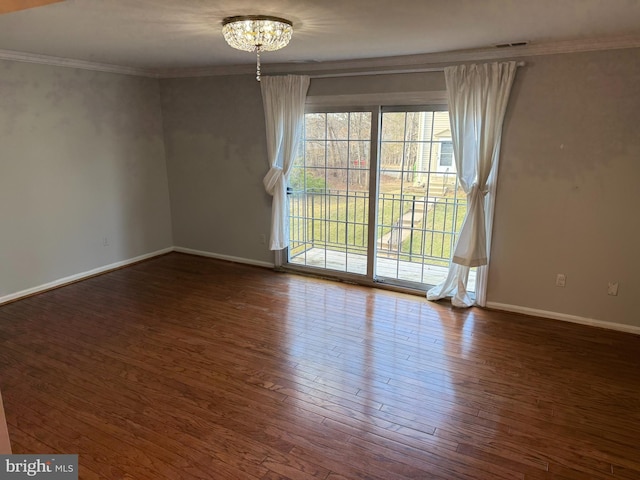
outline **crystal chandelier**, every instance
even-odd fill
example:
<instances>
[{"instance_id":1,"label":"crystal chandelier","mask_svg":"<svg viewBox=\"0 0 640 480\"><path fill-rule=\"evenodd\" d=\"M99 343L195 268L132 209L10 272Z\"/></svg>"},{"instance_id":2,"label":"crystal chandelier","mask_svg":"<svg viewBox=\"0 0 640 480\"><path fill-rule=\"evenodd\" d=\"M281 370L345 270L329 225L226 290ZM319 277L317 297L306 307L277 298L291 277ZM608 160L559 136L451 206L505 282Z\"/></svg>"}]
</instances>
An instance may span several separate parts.
<instances>
[{"instance_id":1,"label":"crystal chandelier","mask_svg":"<svg viewBox=\"0 0 640 480\"><path fill-rule=\"evenodd\" d=\"M260 60L260 53L266 51L273 51L278 50L286 46L289 42L293 33L292 22L285 19L271 16L255 15L250 15L246 16L238 16L228 17L223 20L223 24L222 33L227 43L232 47L243 51L256 52L257 57L256 78L260 82L261 69Z\"/></svg>"}]
</instances>

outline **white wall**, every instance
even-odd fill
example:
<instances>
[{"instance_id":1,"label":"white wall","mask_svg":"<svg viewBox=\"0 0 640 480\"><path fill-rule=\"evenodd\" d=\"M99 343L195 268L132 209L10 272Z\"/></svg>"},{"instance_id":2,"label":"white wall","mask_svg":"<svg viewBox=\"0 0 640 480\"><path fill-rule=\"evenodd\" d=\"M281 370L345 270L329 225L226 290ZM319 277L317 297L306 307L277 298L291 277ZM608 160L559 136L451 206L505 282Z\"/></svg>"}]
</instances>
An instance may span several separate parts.
<instances>
[{"instance_id":1,"label":"white wall","mask_svg":"<svg viewBox=\"0 0 640 480\"><path fill-rule=\"evenodd\" d=\"M157 80L0 60L0 298L66 277L172 246L168 189L162 132L160 99Z\"/></svg>"},{"instance_id":2,"label":"white wall","mask_svg":"<svg viewBox=\"0 0 640 480\"><path fill-rule=\"evenodd\" d=\"M634 307L635 297L640 291L640 277L637 270L640 265L640 132L639 123L640 101L640 49L623 50L529 58L525 67L518 70L505 123L494 226L494 235L488 289L488 301L624 324L640 326L640 317ZM608 281L618 281L620 286L618 297L607 296ZM554 286L557 272L568 275L565 289Z\"/></svg>"}]
</instances>

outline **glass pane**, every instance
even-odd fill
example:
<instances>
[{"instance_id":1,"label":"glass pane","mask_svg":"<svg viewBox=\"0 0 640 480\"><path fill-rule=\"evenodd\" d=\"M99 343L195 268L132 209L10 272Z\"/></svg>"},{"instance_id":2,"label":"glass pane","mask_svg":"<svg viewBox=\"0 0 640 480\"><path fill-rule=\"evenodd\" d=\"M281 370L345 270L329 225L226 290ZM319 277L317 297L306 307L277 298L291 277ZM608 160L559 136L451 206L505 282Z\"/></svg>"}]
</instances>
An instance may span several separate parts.
<instances>
[{"instance_id":1,"label":"glass pane","mask_svg":"<svg viewBox=\"0 0 640 480\"><path fill-rule=\"evenodd\" d=\"M381 138L382 141L393 141L391 140L402 141L405 137L405 120L406 114L403 112L390 112L383 115Z\"/></svg>"},{"instance_id":2,"label":"glass pane","mask_svg":"<svg viewBox=\"0 0 640 480\"><path fill-rule=\"evenodd\" d=\"M326 114L322 113L314 113L312 114L305 114L305 139L326 139Z\"/></svg>"},{"instance_id":3,"label":"glass pane","mask_svg":"<svg viewBox=\"0 0 640 480\"><path fill-rule=\"evenodd\" d=\"M344 140L348 139L349 127L349 113L328 113L327 116L327 131L329 140Z\"/></svg>"},{"instance_id":4,"label":"glass pane","mask_svg":"<svg viewBox=\"0 0 640 480\"><path fill-rule=\"evenodd\" d=\"M296 155L294 159L294 166L304 166L305 162L305 153L304 155L305 146L303 141L298 142L298 143Z\"/></svg>"},{"instance_id":5,"label":"glass pane","mask_svg":"<svg viewBox=\"0 0 640 480\"><path fill-rule=\"evenodd\" d=\"M414 171L424 173L431 171L433 165L435 165L435 160L437 157L436 150L431 142L420 141L415 143L416 151L416 156L415 163L416 167Z\"/></svg>"},{"instance_id":6,"label":"glass pane","mask_svg":"<svg viewBox=\"0 0 640 480\"><path fill-rule=\"evenodd\" d=\"M366 193L368 202L369 178L369 171L362 169L355 169L357 170L350 169L348 173L348 183L347 187L350 194L355 195L360 195Z\"/></svg>"},{"instance_id":7,"label":"glass pane","mask_svg":"<svg viewBox=\"0 0 640 480\"><path fill-rule=\"evenodd\" d=\"M419 133L417 141L429 141L433 138L434 118L434 112L419 112Z\"/></svg>"},{"instance_id":8,"label":"glass pane","mask_svg":"<svg viewBox=\"0 0 640 480\"><path fill-rule=\"evenodd\" d=\"M304 162L297 162L292 172L291 185L301 185L290 198L290 237L289 259L291 263L366 275L368 235L370 140L371 112L339 112L326 114L326 138L322 138L320 133L325 117L318 114L306 114L307 129L315 129L316 133L307 133L304 150L305 156Z\"/></svg>"},{"instance_id":9,"label":"glass pane","mask_svg":"<svg viewBox=\"0 0 640 480\"><path fill-rule=\"evenodd\" d=\"M355 169L369 169L370 145L369 141L351 141L349 144L350 168Z\"/></svg>"},{"instance_id":10,"label":"glass pane","mask_svg":"<svg viewBox=\"0 0 640 480\"><path fill-rule=\"evenodd\" d=\"M409 112L406 114L405 133L405 141L414 142L418 140L421 134L421 112Z\"/></svg>"},{"instance_id":11,"label":"glass pane","mask_svg":"<svg viewBox=\"0 0 640 480\"><path fill-rule=\"evenodd\" d=\"M440 144L439 167L452 167L453 163L453 147L452 142L441 142Z\"/></svg>"},{"instance_id":12,"label":"glass pane","mask_svg":"<svg viewBox=\"0 0 640 480\"><path fill-rule=\"evenodd\" d=\"M414 173L416 169L417 164L418 146L415 142L407 142L404 147L405 148L403 169L407 172L405 176L406 180L413 183L414 181Z\"/></svg>"},{"instance_id":13,"label":"glass pane","mask_svg":"<svg viewBox=\"0 0 640 480\"><path fill-rule=\"evenodd\" d=\"M295 191L299 191L304 190L304 178L305 168L293 166L289 179L288 186Z\"/></svg>"},{"instance_id":14,"label":"glass pane","mask_svg":"<svg viewBox=\"0 0 640 480\"><path fill-rule=\"evenodd\" d=\"M433 285L442 282L446 276L455 239L466 213L466 196L458 188L452 149L448 112L406 112L402 118L404 125L400 127L401 118L398 112L383 113L382 123L384 135L381 144L381 170L379 175L377 240L375 261L376 275L403 282ZM475 285L475 270L470 275L468 285Z\"/></svg>"},{"instance_id":15,"label":"glass pane","mask_svg":"<svg viewBox=\"0 0 640 480\"><path fill-rule=\"evenodd\" d=\"M326 146L326 142L322 141L305 141L305 163L307 167L323 167L325 164Z\"/></svg>"},{"instance_id":16,"label":"glass pane","mask_svg":"<svg viewBox=\"0 0 640 480\"><path fill-rule=\"evenodd\" d=\"M400 170L402 166L403 153L404 143L400 142L383 142L381 145L381 154L380 167L382 171L390 170L393 171Z\"/></svg>"},{"instance_id":17,"label":"glass pane","mask_svg":"<svg viewBox=\"0 0 640 480\"><path fill-rule=\"evenodd\" d=\"M300 171L299 176L303 178L301 178L300 183L304 185L304 190L311 192L323 192L326 187L326 181L325 177L326 171L324 168L307 168ZM303 190L301 189L296 189L297 190Z\"/></svg>"},{"instance_id":18,"label":"glass pane","mask_svg":"<svg viewBox=\"0 0 640 480\"><path fill-rule=\"evenodd\" d=\"M369 140L371 132L371 112L352 112L350 118L349 138L352 140Z\"/></svg>"},{"instance_id":19,"label":"glass pane","mask_svg":"<svg viewBox=\"0 0 640 480\"><path fill-rule=\"evenodd\" d=\"M451 139L451 134L449 118L449 112L434 112L433 140L437 140L442 137Z\"/></svg>"},{"instance_id":20,"label":"glass pane","mask_svg":"<svg viewBox=\"0 0 640 480\"><path fill-rule=\"evenodd\" d=\"M327 167L334 168L342 168L346 169L348 166L348 141L329 141L327 144L328 151L327 160Z\"/></svg>"}]
</instances>

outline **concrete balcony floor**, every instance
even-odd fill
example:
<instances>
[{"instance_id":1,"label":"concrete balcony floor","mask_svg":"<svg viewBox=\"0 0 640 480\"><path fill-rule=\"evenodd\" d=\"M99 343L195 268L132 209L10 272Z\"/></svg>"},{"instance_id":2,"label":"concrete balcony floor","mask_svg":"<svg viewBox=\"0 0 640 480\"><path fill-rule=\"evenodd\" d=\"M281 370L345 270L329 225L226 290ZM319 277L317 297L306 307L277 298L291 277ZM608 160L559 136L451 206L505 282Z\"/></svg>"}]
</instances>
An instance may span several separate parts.
<instances>
[{"instance_id":1,"label":"concrete balcony floor","mask_svg":"<svg viewBox=\"0 0 640 480\"><path fill-rule=\"evenodd\" d=\"M385 252L380 250L376 263L376 276L424 284L428 286L436 285L444 281L447 275L448 268L443 266L423 264L422 262L412 262L384 257ZM365 275L366 271L367 259L366 255L342 251L328 250L321 248L311 248L290 258L290 264L322 268L342 272L346 272ZM471 269L466 289L471 292L475 292L476 276L476 269Z\"/></svg>"}]
</instances>

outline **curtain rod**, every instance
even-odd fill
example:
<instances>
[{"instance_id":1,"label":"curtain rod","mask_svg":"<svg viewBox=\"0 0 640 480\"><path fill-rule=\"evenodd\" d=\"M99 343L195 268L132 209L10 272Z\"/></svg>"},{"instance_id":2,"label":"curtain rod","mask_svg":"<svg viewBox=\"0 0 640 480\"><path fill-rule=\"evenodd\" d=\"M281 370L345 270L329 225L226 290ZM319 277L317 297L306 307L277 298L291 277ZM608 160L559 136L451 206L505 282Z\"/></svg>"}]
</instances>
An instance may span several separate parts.
<instances>
[{"instance_id":1,"label":"curtain rod","mask_svg":"<svg viewBox=\"0 0 640 480\"><path fill-rule=\"evenodd\" d=\"M443 72L446 66L440 67L409 68L392 70L372 70L355 72L333 73L319 74L314 75L312 74L308 77L312 79L321 78L327 78L350 77L356 76L379 75L401 74L418 73ZM527 64L523 60L516 63L516 67L522 67Z\"/></svg>"}]
</instances>

